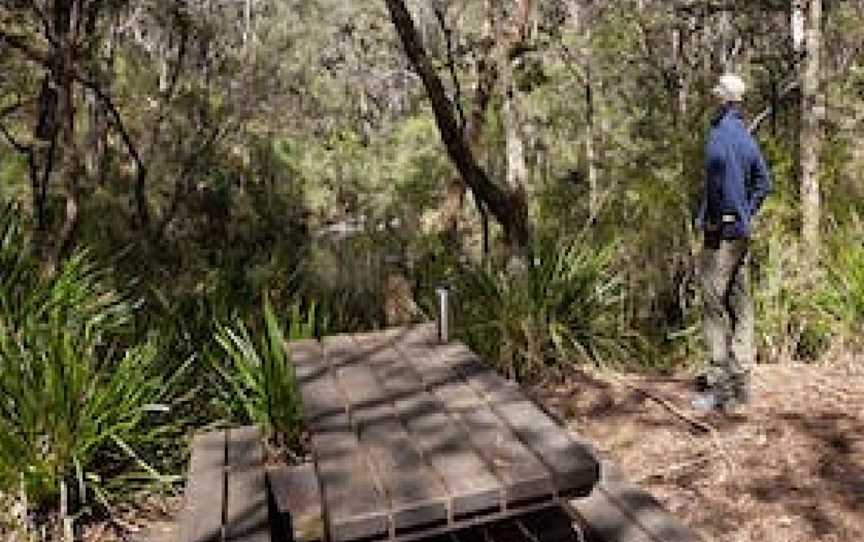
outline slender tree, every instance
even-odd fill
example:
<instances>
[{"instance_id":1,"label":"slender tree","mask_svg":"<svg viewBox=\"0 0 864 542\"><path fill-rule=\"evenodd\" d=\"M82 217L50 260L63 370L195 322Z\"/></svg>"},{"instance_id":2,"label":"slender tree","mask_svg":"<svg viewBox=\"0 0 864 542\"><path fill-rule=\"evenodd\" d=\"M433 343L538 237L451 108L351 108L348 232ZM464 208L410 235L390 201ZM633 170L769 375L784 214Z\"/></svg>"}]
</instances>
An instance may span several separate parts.
<instances>
[{"instance_id":1,"label":"slender tree","mask_svg":"<svg viewBox=\"0 0 864 542\"><path fill-rule=\"evenodd\" d=\"M820 61L822 45L822 0L809 0L806 22L805 55L801 73L801 100L800 165L801 231L805 257L812 263L818 256L820 245L820 224L821 204L819 174L820 153L823 138L822 123L824 116L824 100L821 89L821 66Z\"/></svg>"}]
</instances>

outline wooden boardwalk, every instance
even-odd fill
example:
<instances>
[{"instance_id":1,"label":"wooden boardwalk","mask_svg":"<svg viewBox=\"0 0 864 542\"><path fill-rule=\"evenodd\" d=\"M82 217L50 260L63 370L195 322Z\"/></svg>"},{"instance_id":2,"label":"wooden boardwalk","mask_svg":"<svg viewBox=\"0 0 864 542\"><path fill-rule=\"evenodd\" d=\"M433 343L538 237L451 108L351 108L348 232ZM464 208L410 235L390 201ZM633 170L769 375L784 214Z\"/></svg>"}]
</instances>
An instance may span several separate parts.
<instances>
[{"instance_id":1,"label":"wooden boardwalk","mask_svg":"<svg viewBox=\"0 0 864 542\"><path fill-rule=\"evenodd\" d=\"M305 420L310 430L315 470L321 490L325 537L334 542L372 538L409 539L449 532L558 503L562 498L588 494L598 479L599 465L586 446L574 439L525 396L519 388L488 369L461 343L436 344L433 326L425 325L366 334L327 337L322 341L303 341L289 344L302 397Z\"/></svg>"},{"instance_id":2,"label":"wooden boardwalk","mask_svg":"<svg viewBox=\"0 0 864 542\"><path fill-rule=\"evenodd\" d=\"M156 525L135 539L151 542L335 542L384 540L440 542L699 542L699 536L672 517L652 495L629 482L607 458L599 466L587 447L558 426L514 386L484 367L463 344L436 345L429 325L371 334L325 338L323 342L307 341L290 344L311 436L314 461L298 465L265 464L262 432L255 426L230 428L194 435L183 509L174 526Z\"/></svg>"}]
</instances>

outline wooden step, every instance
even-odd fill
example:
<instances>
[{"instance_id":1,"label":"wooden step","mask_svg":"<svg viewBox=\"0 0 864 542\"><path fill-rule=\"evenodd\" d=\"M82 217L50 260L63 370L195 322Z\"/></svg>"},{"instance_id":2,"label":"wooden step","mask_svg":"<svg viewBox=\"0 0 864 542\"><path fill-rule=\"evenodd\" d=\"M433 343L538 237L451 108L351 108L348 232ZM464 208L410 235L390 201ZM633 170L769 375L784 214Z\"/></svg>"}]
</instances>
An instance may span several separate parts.
<instances>
[{"instance_id":1,"label":"wooden step","mask_svg":"<svg viewBox=\"0 0 864 542\"><path fill-rule=\"evenodd\" d=\"M282 465L268 469L267 474L274 499L282 531L291 536L294 542L318 542L324 539L324 526L322 514L320 488L313 463L308 463L295 466Z\"/></svg>"},{"instance_id":2,"label":"wooden step","mask_svg":"<svg viewBox=\"0 0 864 542\"><path fill-rule=\"evenodd\" d=\"M700 537L667 511L651 494L625 479L619 468L609 461L601 461L601 479L588 496L571 500L570 504L583 528L599 542L701 542Z\"/></svg>"}]
</instances>

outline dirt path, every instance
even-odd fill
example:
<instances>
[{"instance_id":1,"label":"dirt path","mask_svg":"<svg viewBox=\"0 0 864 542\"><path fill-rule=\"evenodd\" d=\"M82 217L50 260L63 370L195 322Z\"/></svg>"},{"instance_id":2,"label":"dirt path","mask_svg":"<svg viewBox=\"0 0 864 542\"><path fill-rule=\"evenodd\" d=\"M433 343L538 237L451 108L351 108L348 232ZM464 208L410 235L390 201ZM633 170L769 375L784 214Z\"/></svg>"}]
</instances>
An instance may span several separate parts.
<instances>
[{"instance_id":1,"label":"dirt path","mask_svg":"<svg viewBox=\"0 0 864 542\"><path fill-rule=\"evenodd\" d=\"M842 368L803 366L758 366L754 372L754 399L750 407L736 416L698 415L688 408L691 395L689 378L653 379L606 373L575 373L563 385L543 385L534 390L538 399L569 422L573 429L595 443L601 453L615 459L629 476L657 496L670 510L709 541L744 542L864 541L864 362ZM702 433L670 410L669 404L717 429ZM667 402L667 407L634 389L633 385Z\"/></svg>"}]
</instances>

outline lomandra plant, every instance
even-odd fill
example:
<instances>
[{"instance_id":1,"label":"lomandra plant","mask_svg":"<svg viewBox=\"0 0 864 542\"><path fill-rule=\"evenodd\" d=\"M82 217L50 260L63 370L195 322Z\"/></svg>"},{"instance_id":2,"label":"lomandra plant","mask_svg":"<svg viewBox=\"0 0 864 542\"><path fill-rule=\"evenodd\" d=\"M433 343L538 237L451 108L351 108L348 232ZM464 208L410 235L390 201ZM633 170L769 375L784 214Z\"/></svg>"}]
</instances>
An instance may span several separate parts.
<instances>
[{"instance_id":1,"label":"lomandra plant","mask_svg":"<svg viewBox=\"0 0 864 542\"><path fill-rule=\"evenodd\" d=\"M612 266L616 247L614 243L598 249L584 239L577 238L566 241L540 242L535 244L534 259L521 269L495 270L483 265L465 265L451 277L457 308L456 322L468 341L508 376L514 378L528 378L539 375L546 369L571 364L588 363L598 365L622 362L634 351L635 336L622 325L621 304L623 297L622 279Z\"/></svg>"},{"instance_id":2,"label":"lomandra plant","mask_svg":"<svg viewBox=\"0 0 864 542\"><path fill-rule=\"evenodd\" d=\"M53 278L38 277L16 213L8 211L0 222L0 262L13 262L18 268L5 267L0 276L0 487L0 491L22 491L33 506L43 508L57 507L61 487L69 487L79 504L92 495L107 503L109 482L103 475L134 471L158 479L162 478L140 452L160 439L166 426L171 423L169 401L170 382L160 372L157 349L149 342L130 344L131 336L125 332L136 306L109 286L108 272L96 265L86 251L76 253L64 263Z\"/></svg>"},{"instance_id":3,"label":"lomandra plant","mask_svg":"<svg viewBox=\"0 0 864 542\"><path fill-rule=\"evenodd\" d=\"M287 338L268 296L264 294L263 301L264 329L256 334L251 333L245 323L239 318L231 324L218 324L215 338L223 354L212 358L213 366L220 377L220 401L233 421L250 422L260 425L281 445L294 446L299 436L300 422L300 407L296 387L294 370L287 353L286 340L296 340L314 337L317 319L314 305L305 313L295 306L289 319Z\"/></svg>"},{"instance_id":4,"label":"lomandra plant","mask_svg":"<svg viewBox=\"0 0 864 542\"><path fill-rule=\"evenodd\" d=\"M823 316L841 327L845 336L857 340L864 328L864 249L858 236L839 236L835 243L832 256L827 263L827 280L823 281L818 297L818 305Z\"/></svg>"}]
</instances>

